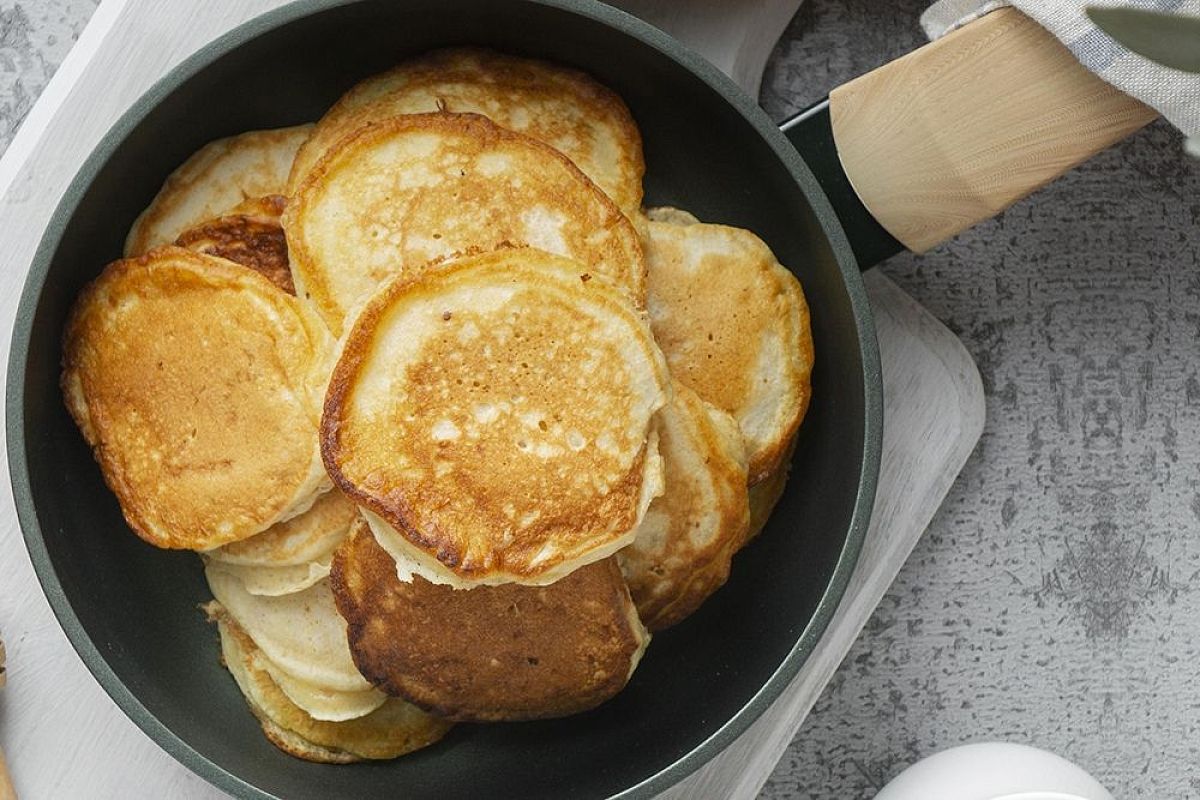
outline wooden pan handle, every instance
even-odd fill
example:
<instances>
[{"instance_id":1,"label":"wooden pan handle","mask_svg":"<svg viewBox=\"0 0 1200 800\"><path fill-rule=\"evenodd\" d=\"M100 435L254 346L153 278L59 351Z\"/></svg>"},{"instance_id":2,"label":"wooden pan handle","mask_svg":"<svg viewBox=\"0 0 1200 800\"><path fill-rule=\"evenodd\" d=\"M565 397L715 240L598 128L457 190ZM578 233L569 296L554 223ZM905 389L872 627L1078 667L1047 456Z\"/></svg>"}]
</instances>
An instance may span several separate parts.
<instances>
[{"instance_id":1,"label":"wooden pan handle","mask_svg":"<svg viewBox=\"0 0 1200 800\"><path fill-rule=\"evenodd\" d=\"M921 252L988 218L1156 118L1156 112L1087 71L1055 37L1015 9L1003 7L914 52L835 89L830 96L830 113L839 159L861 202L888 232L911 251Z\"/></svg>"}]
</instances>

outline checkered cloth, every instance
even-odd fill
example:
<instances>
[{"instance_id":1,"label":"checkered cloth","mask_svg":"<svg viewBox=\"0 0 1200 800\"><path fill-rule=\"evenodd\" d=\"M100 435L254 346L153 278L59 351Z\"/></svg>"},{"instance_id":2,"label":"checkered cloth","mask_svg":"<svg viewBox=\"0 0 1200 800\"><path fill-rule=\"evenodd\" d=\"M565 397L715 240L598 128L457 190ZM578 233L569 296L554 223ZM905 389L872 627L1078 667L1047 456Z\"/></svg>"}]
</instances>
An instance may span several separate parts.
<instances>
[{"instance_id":1,"label":"checkered cloth","mask_svg":"<svg viewBox=\"0 0 1200 800\"><path fill-rule=\"evenodd\" d=\"M1200 75L1186 73L1161 66L1128 51L1094 26L1084 12L1086 5L1123 5L1172 13L1200 16L1200 0L1088 0L938 0L922 15L921 24L930 38L936 38L998 7L1012 5L1050 31L1069 48L1084 66L1108 82L1159 111L1169 121L1190 137L1200 136Z\"/></svg>"}]
</instances>

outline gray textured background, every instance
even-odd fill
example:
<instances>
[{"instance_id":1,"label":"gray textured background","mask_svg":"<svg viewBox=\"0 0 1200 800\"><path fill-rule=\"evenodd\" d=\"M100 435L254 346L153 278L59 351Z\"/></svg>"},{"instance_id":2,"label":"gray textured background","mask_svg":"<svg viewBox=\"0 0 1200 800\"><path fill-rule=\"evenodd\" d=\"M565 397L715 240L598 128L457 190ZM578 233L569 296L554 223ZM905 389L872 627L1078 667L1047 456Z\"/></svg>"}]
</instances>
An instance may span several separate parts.
<instances>
[{"instance_id":1,"label":"gray textured background","mask_svg":"<svg viewBox=\"0 0 1200 800\"><path fill-rule=\"evenodd\" d=\"M764 790L765 798L866 798L913 760L948 746L984 738L1022 741L1060 752L1090 770L1119 797L1200 798L1200 409L1200 164L1181 157L1179 136L1160 122L1001 216L922 257L898 256L883 269L959 334L980 365L988 395L988 420L982 442L933 523ZM919 45L921 0L808 0L772 57L762 101L778 119L818 98L835 85ZM0 0L0 152L94 9L96 0Z\"/></svg>"}]
</instances>

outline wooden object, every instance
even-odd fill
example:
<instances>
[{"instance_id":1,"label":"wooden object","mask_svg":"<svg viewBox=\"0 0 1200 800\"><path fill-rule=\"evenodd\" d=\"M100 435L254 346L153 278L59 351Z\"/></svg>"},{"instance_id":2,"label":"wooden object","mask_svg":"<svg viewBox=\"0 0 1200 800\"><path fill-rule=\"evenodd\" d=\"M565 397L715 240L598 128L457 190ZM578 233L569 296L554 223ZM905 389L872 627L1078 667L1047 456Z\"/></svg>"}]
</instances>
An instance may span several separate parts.
<instances>
[{"instance_id":1,"label":"wooden object","mask_svg":"<svg viewBox=\"0 0 1200 800\"><path fill-rule=\"evenodd\" d=\"M928 523L980 435L984 419L983 396L978 372L961 343L942 325L880 273L865 276L879 331L885 398L885 424L881 473L874 513L863 552L845 598L807 664L781 698L727 750L667 794L671 798L754 798ZM11 330L18 295L35 248L58 198L89 151L117 117L164 72L202 44L239 23L287 0L228 0L220 4L181 0L165 11L157 0L105 0L0 162L0 227L5 233L0 255L0 327ZM14 658L14 680L22 689L4 698L3 738L13 762L16 783L26 797L169 797L178 800L214 800L224 795L174 761L126 718L88 673L57 625L25 554L9 493L3 493L0 511L0 624L9 632ZM730 52L708 51L718 63L731 59ZM733 46L762 37L737 34ZM7 480L7 459L0 459L0 479ZM8 337L0 338L7 359Z\"/></svg>"},{"instance_id":2,"label":"wooden object","mask_svg":"<svg viewBox=\"0 0 1200 800\"><path fill-rule=\"evenodd\" d=\"M1158 114L1086 70L1057 38L1015 9L1003 7L910 54L835 89L830 96L832 125L840 159L859 197L885 229L909 249L919 253L996 214L1023 197L1152 121Z\"/></svg>"},{"instance_id":3,"label":"wooden object","mask_svg":"<svg viewBox=\"0 0 1200 800\"><path fill-rule=\"evenodd\" d=\"M0 749L0 800L16 800L17 796L9 775L3 751Z\"/></svg>"},{"instance_id":4,"label":"wooden object","mask_svg":"<svg viewBox=\"0 0 1200 800\"><path fill-rule=\"evenodd\" d=\"M0 800L16 800L16 796L8 770L3 751L0 748ZM5 688L7 675L6 666L6 651L2 639L0 639L0 688Z\"/></svg>"}]
</instances>

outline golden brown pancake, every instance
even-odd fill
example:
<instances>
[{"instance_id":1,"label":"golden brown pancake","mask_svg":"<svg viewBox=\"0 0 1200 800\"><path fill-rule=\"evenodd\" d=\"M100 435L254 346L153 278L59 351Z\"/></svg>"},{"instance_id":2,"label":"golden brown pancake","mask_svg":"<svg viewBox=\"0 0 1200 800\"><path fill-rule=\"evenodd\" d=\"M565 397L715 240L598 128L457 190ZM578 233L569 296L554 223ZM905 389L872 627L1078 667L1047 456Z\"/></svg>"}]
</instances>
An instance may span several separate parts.
<instances>
[{"instance_id":1,"label":"golden brown pancake","mask_svg":"<svg viewBox=\"0 0 1200 800\"><path fill-rule=\"evenodd\" d=\"M651 210L647 228L648 293L647 302L654 336L666 357L673 377L737 420L748 448L750 484L756 484L777 468L806 411L809 400L813 353L808 311L799 282L775 258L767 246L750 231L724 226L689 222L676 211ZM671 222L655 221L655 217L675 219Z\"/></svg>"},{"instance_id":2,"label":"golden brown pancake","mask_svg":"<svg viewBox=\"0 0 1200 800\"><path fill-rule=\"evenodd\" d=\"M459 590L430 583L416 575L408 584L398 579L394 562L376 542L365 524L357 524L335 555L331 582L340 613L346 618L351 650L359 670L380 689L444 717L464 721L522 720L564 716L590 709L616 694L626 683L648 642L614 558L585 566L552 585L541 587L510 585Z\"/></svg>"},{"instance_id":3,"label":"golden brown pancake","mask_svg":"<svg viewBox=\"0 0 1200 800\"><path fill-rule=\"evenodd\" d=\"M636 231L619 209L566 158L540 141L500 128L479 115L436 113L391 118L347 136L316 165L289 201L284 217L294 280L301 294L312 299L333 331L340 334L346 314L392 275L416 276L432 263L469 252L493 250L502 246L532 246L578 261L589 274L607 279L625 288L636 306L643 301L645 267Z\"/></svg>"},{"instance_id":4,"label":"golden brown pancake","mask_svg":"<svg viewBox=\"0 0 1200 800\"><path fill-rule=\"evenodd\" d=\"M344 721L324 721L315 719L293 703L274 681L262 662L262 652L248 635L215 600L205 607L210 619L217 623L222 645L222 662L230 671L269 740L283 751L300 758L321 763L349 763L366 759L391 759L427 746L441 739L450 727L450 723L427 714L400 699L391 698L366 716Z\"/></svg>"},{"instance_id":5,"label":"golden brown pancake","mask_svg":"<svg viewBox=\"0 0 1200 800\"><path fill-rule=\"evenodd\" d=\"M250 132L214 141L201 148L170 175L150 205L136 220L126 239L124 255L130 257L141 255L156 247L174 242L187 229L226 214L248 199L285 194L287 179L296 151L308 136L312 125Z\"/></svg>"},{"instance_id":6,"label":"golden brown pancake","mask_svg":"<svg viewBox=\"0 0 1200 800\"><path fill-rule=\"evenodd\" d=\"M434 581L462 586L515 582L546 585L588 562L602 559L631 541L649 501L661 491L661 464L650 431L651 416L666 400L666 368L644 321L615 289L598 279L587 280L586 267L528 248L504 250L466 258L406 280L403 275L371 298L344 339L326 398L321 431L324 462L336 485L362 508L373 525L394 528L413 562L401 566Z\"/></svg>"},{"instance_id":7,"label":"golden brown pancake","mask_svg":"<svg viewBox=\"0 0 1200 800\"><path fill-rule=\"evenodd\" d=\"M275 195L248 201L230 213L201 223L183 232L175 241L175 245L235 262L261 273L279 288L289 294L296 295L290 269L285 235L280 220L285 203L283 196Z\"/></svg>"},{"instance_id":8,"label":"golden brown pancake","mask_svg":"<svg viewBox=\"0 0 1200 800\"><path fill-rule=\"evenodd\" d=\"M175 247L163 247L139 258L114 262L79 296L68 323L64 344L62 384L67 405L90 445L134 532L154 545L171 548L208 549L255 535L307 509L328 484L317 450L318 401L329 344L325 328L300 302L278 290L267 279L244 267Z\"/></svg>"},{"instance_id":9,"label":"golden brown pancake","mask_svg":"<svg viewBox=\"0 0 1200 800\"><path fill-rule=\"evenodd\" d=\"M319 122L298 153L288 183L293 193L320 157L344 136L366 125L394 116L442 110L457 113L467 112L485 115L498 125L542 141L566 155L628 215L639 210L644 169L639 131L622 99L584 73L555 64L503 54L480 48L453 48L429 53L362 81L339 100Z\"/></svg>"},{"instance_id":10,"label":"golden brown pancake","mask_svg":"<svg viewBox=\"0 0 1200 800\"><path fill-rule=\"evenodd\" d=\"M665 477L665 492L652 502L632 544L617 553L618 560L643 623L653 633L682 621L727 580L732 556L745 540L750 517L747 492L747 467L744 447L735 421L727 414L707 403L686 387L676 385L673 400L658 413L657 423Z\"/></svg>"}]
</instances>

